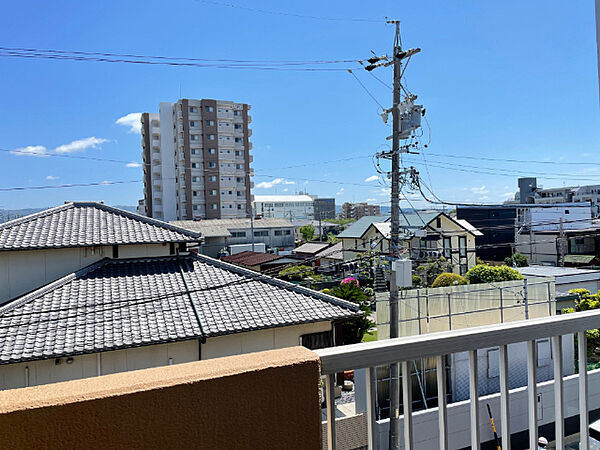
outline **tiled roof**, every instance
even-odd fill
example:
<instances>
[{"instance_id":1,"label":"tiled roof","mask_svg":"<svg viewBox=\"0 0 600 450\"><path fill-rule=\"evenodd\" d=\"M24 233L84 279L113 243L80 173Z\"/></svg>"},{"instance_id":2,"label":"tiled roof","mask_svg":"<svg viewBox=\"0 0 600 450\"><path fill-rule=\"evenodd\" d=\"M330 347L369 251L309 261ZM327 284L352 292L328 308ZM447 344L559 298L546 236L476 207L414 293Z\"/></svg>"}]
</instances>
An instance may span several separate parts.
<instances>
[{"instance_id":1,"label":"tiled roof","mask_svg":"<svg viewBox=\"0 0 600 450\"><path fill-rule=\"evenodd\" d=\"M334 259L339 260L343 260L343 247L342 242L338 242L332 246L325 249L319 252L316 256L316 258Z\"/></svg>"},{"instance_id":2,"label":"tiled roof","mask_svg":"<svg viewBox=\"0 0 600 450\"><path fill-rule=\"evenodd\" d=\"M0 250L28 250L35 249L127 244L144 244L174 242L196 242L200 240L199 234L161 221L95 202L72 202L1 224L0 225Z\"/></svg>"},{"instance_id":3,"label":"tiled roof","mask_svg":"<svg viewBox=\"0 0 600 450\"><path fill-rule=\"evenodd\" d=\"M360 315L357 305L331 296L269 277L201 255L192 254L187 256L117 260L105 259L13 301L0 309L0 364L51 358L169 342L210 337L248 331L322 321L343 319Z\"/></svg>"},{"instance_id":4,"label":"tiled roof","mask_svg":"<svg viewBox=\"0 0 600 450\"><path fill-rule=\"evenodd\" d=\"M248 251L244 251L239 253L221 258L221 260L229 263L238 264L246 266L253 266L282 259L281 256L269 253L264 253Z\"/></svg>"}]
</instances>

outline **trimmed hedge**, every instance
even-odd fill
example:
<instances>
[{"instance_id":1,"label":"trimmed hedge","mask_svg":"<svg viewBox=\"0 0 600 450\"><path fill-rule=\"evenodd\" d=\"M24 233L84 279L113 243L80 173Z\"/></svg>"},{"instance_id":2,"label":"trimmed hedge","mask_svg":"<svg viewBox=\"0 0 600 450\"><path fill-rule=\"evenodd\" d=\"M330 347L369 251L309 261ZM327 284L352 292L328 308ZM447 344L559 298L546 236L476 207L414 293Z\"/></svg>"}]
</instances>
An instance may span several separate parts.
<instances>
[{"instance_id":1,"label":"trimmed hedge","mask_svg":"<svg viewBox=\"0 0 600 450\"><path fill-rule=\"evenodd\" d=\"M499 266L477 265L468 271L465 277L470 284L475 284L518 280L522 280L523 276L516 270L505 265Z\"/></svg>"},{"instance_id":2,"label":"trimmed hedge","mask_svg":"<svg viewBox=\"0 0 600 450\"><path fill-rule=\"evenodd\" d=\"M456 285L463 285L467 284L467 280L459 274L445 272L441 274L436 278L431 287L434 288L440 287L444 287Z\"/></svg>"}]
</instances>

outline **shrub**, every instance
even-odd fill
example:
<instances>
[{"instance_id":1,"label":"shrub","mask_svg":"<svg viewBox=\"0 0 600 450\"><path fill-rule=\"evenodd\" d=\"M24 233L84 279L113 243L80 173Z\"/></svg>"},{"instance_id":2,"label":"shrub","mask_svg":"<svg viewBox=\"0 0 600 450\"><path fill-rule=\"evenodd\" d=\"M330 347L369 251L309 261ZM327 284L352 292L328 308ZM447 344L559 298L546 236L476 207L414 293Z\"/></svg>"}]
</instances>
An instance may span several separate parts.
<instances>
[{"instance_id":1,"label":"shrub","mask_svg":"<svg viewBox=\"0 0 600 450\"><path fill-rule=\"evenodd\" d=\"M526 267L529 265L527 257L519 253L516 253L510 257L505 258L504 262L507 266L514 267Z\"/></svg>"},{"instance_id":2,"label":"shrub","mask_svg":"<svg viewBox=\"0 0 600 450\"><path fill-rule=\"evenodd\" d=\"M577 289L572 289L567 292L570 294L578 295L578 296L580 299L585 298L591 295L591 293L588 289L580 288L575 288Z\"/></svg>"},{"instance_id":3,"label":"shrub","mask_svg":"<svg viewBox=\"0 0 600 450\"><path fill-rule=\"evenodd\" d=\"M340 283L340 285L328 290L328 294L332 295L345 300L358 304L360 310L363 314L362 316L345 321L342 325L342 339L344 344L360 343L365 333L375 325L369 318L372 311L370 306L369 299L365 291L358 286L358 283L355 279L356 283L352 282Z\"/></svg>"},{"instance_id":4,"label":"shrub","mask_svg":"<svg viewBox=\"0 0 600 450\"><path fill-rule=\"evenodd\" d=\"M300 281L307 277L311 277L315 274L311 267L304 265L299 265L297 266L291 266L284 269L279 272L279 277L292 281Z\"/></svg>"},{"instance_id":5,"label":"shrub","mask_svg":"<svg viewBox=\"0 0 600 450\"><path fill-rule=\"evenodd\" d=\"M423 283L422 279L421 277L417 275L413 275L412 278L412 286L415 287L421 287Z\"/></svg>"},{"instance_id":6,"label":"shrub","mask_svg":"<svg viewBox=\"0 0 600 450\"><path fill-rule=\"evenodd\" d=\"M522 280L523 276L516 270L505 265L499 266L477 265L468 271L465 277L470 284L488 283L518 280Z\"/></svg>"},{"instance_id":7,"label":"shrub","mask_svg":"<svg viewBox=\"0 0 600 450\"><path fill-rule=\"evenodd\" d=\"M349 284L356 286L354 287L359 287L359 282L356 278L352 277L348 277L344 279L341 282L342 285Z\"/></svg>"},{"instance_id":8,"label":"shrub","mask_svg":"<svg viewBox=\"0 0 600 450\"><path fill-rule=\"evenodd\" d=\"M463 285L467 284L467 280L460 275L453 273L446 273L441 274L436 278L431 287L434 288L440 287L444 287L456 285Z\"/></svg>"},{"instance_id":9,"label":"shrub","mask_svg":"<svg viewBox=\"0 0 600 450\"><path fill-rule=\"evenodd\" d=\"M303 240L308 241L312 240L314 237L315 233L315 229L311 224L307 224L309 225L302 226L299 230L302 236Z\"/></svg>"}]
</instances>

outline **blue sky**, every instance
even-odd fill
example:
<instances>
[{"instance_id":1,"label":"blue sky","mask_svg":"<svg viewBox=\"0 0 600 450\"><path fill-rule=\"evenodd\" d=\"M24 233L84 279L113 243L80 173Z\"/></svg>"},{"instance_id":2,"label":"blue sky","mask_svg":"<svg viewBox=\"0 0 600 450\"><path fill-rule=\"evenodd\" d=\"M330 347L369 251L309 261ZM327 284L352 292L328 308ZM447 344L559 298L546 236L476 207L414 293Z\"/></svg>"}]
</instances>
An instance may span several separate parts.
<instances>
[{"instance_id":1,"label":"blue sky","mask_svg":"<svg viewBox=\"0 0 600 450\"><path fill-rule=\"evenodd\" d=\"M539 180L545 186L600 183L599 165L547 165L452 159L440 155L525 159L562 162L600 162L594 8L592 0L566 3L553 0L483 2L479 0L407 2L380 1L292 2L226 0L165 2L151 1L110 4L95 2L14 2L4 5L0 21L1 46L209 58L299 60L358 59L390 51L394 31L383 23L318 20L221 6L226 3L294 14L331 17L381 19L385 16L401 19L404 47L422 47L422 53L414 57L406 73L407 84L426 107L432 141L422 156L409 158L441 199L483 202L500 201L516 189L517 172L566 174ZM387 190L376 181L365 181L375 174L369 155L385 147L390 130L378 117L378 107L348 72L251 71L9 58L0 56L0 149L9 150L36 146L37 151L141 162L140 136L116 121L127 114L157 110L159 101L174 101L180 97L228 99L252 104L256 194L291 193L303 189L322 196L335 196L338 202L368 200L379 204L388 201ZM0 151L0 188L141 179L141 168L112 163L66 158L16 155ZM66 200L103 200L108 203L134 205L142 195L142 183L77 188L0 192L0 208L40 207L59 204ZM354 72L384 107L390 104L392 92L362 70ZM376 75L388 82L392 78L390 69L379 70ZM337 185L314 180L343 182Z\"/></svg>"}]
</instances>

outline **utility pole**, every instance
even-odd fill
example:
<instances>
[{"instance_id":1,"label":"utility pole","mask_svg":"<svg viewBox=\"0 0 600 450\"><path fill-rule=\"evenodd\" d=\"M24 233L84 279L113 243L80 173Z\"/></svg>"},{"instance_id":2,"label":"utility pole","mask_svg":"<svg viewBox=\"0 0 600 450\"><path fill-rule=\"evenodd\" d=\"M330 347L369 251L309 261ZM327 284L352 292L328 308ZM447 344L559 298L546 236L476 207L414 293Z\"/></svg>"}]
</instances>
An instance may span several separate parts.
<instances>
[{"instance_id":1,"label":"utility pole","mask_svg":"<svg viewBox=\"0 0 600 450\"><path fill-rule=\"evenodd\" d=\"M371 71L379 67L388 67L393 65L393 103L392 108L383 110L381 116L385 124L391 111L393 120L392 149L388 152L379 153L375 156L391 159L391 223L389 253L390 262L399 258L400 242L400 192L401 184L405 182L408 175L415 181L418 174L413 168L407 169L401 169L401 153L408 153L413 144L400 146L400 141L411 137L413 131L420 127L421 117L424 113L423 106L414 104L417 96L409 93L401 84L403 69L402 61L420 52L419 48L403 51L400 33L400 22L396 20L386 22L395 25L395 34L392 58L385 56L375 56L368 59L369 65L365 66L365 70ZM399 378L400 367L399 363L391 363L390 368L390 419L389 448L395 450L400 448L399 429L400 401L400 393ZM399 318L398 309L399 287L395 269L392 269L390 280L389 314L390 320L390 338L397 338L399 334ZM411 411L411 406L405 398L404 412ZM407 284L408 280L403 280L403 285L412 285L412 280ZM412 385L409 377L408 382L409 390ZM402 91L406 94L402 102ZM410 377L408 370L405 376Z\"/></svg>"},{"instance_id":2,"label":"utility pole","mask_svg":"<svg viewBox=\"0 0 600 450\"><path fill-rule=\"evenodd\" d=\"M557 265L560 267L564 267L564 257L566 253L566 242L563 223L563 219L561 216L559 226L559 235L557 243L558 258Z\"/></svg>"}]
</instances>

